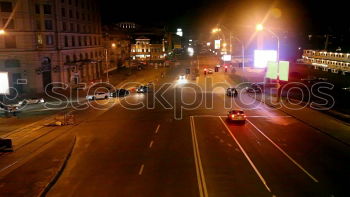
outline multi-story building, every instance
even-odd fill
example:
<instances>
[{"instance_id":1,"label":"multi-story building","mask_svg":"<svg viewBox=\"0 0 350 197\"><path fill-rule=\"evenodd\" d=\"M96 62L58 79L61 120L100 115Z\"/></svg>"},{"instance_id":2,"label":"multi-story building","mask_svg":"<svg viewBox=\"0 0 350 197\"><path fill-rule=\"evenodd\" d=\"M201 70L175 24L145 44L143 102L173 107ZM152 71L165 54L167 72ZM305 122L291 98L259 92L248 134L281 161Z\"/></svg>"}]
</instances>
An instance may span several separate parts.
<instances>
[{"instance_id":1,"label":"multi-story building","mask_svg":"<svg viewBox=\"0 0 350 197\"><path fill-rule=\"evenodd\" d=\"M166 56L165 52L164 39L160 37L152 36L147 37L145 36L141 36L136 38L134 43L131 46L131 58L135 61L143 61L147 62L151 64L163 64Z\"/></svg>"},{"instance_id":2,"label":"multi-story building","mask_svg":"<svg viewBox=\"0 0 350 197\"><path fill-rule=\"evenodd\" d=\"M328 51L307 50L303 50L302 62L305 63L312 65L316 68L320 68L326 71L330 71L336 73L341 72L344 74L346 73L350 73L350 53L326 52Z\"/></svg>"},{"instance_id":3,"label":"multi-story building","mask_svg":"<svg viewBox=\"0 0 350 197\"><path fill-rule=\"evenodd\" d=\"M131 35L127 32L120 29L119 25L115 26L104 26L103 31L103 40L105 48L105 53L107 53L107 58L108 66L109 70L113 70L123 66L128 66L130 55L131 39Z\"/></svg>"},{"instance_id":4,"label":"multi-story building","mask_svg":"<svg viewBox=\"0 0 350 197\"><path fill-rule=\"evenodd\" d=\"M72 84L80 82L84 82L100 78L103 73L102 69L103 57L103 49L101 41L101 22L97 0L54 0L50 1L44 0L0 0L0 29L4 29L5 33L0 35L0 71L4 71L9 73L10 85L14 87L20 92L42 92L46 86L50 87L52 82L61 82Z\"/></svg>"}]
</instances>

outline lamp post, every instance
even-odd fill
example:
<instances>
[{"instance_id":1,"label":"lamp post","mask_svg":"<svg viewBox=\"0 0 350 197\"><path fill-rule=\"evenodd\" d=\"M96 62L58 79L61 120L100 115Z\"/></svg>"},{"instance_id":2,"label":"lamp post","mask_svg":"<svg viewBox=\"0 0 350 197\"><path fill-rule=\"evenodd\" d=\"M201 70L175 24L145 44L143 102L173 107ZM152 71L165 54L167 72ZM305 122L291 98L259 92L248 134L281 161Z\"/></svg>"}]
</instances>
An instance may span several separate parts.
<instances>
[{"instance_id":1,"label":"lamp post","mask_svg":"<svg viewBox=\"0 0 350 197\"><path fill-rule=\"evenodd\" d=\"M107 82L109 82L109 68L108 53L108 48L105 48L105 58L106 70L107 68L106 72ZM116 44L114 43L112 43L111 46L112 49L115 49L116 48Z\"/></svg>"},{"instance_id":2,"label":"lamp post","mask_svg":"<svg viewBox=\"0 0 350 197\"><path fill-rule=\"evenodd\" d=\"M277 81L276 79L277 83L277 100L279 103L280 99L280 90L279 92L280 87L279 72L279 64L280 56L279 58L280 54L280 39L278 35L270 29L266 28L266 31L270 33L272 35L277 39ZM263 25L261 24L257 24L256 26L256 30L259 31L263 31L265 29Z\"/></svg>"},{"instance_id":3,"label":"lamp post","mask_svg":"<svg viewBox=\"0 0 350 197\"><path fill-rule=\"evenodd\" d=\"M219 25L227 31L229 32L229 37L230 51L230 55L232 55L232 38L236 39L237 41L241 43L242 61L242 66L244 72L245 64L245 48L244 44L241 39L240 40L237 36L233 36L231 31L225 26L223 25ZM216 33L217 32L222 30L219 28L215 28L211 31L214 33Z\"/></svg>"}]
</instances>

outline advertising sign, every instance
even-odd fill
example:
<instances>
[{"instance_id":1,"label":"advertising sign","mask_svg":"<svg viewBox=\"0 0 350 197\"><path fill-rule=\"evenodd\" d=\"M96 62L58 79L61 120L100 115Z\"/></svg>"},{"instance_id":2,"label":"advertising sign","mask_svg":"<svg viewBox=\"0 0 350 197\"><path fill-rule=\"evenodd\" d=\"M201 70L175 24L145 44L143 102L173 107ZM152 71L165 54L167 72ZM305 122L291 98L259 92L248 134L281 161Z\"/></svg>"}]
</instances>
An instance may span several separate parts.
<instances>
[{"instance_id":1,"label":"advertising sign","mask_svg":"<svg viewBox=\"0 0 350 197\"><path fill-rule=\"evenodd\" d=\"M279 66L279 79L284 81L288 81L289 73L289 62L287 61L280 61Z\"/></svg>"},{"instance_id":2,"label":"advertising sign","mask_svg":"<svg viewBox=\"0 0 350 197\"><path fill-rule=\"evenodd\" d=\"M257 68L266 68L267 66L267 62L270 61L276 62L277 60L277 51L273 50L255 50L254 53L254 67Z\"/></svg>"},{"instance_id":3,"label":"advertising sign","mask_svg":"<svg viewBox=\"0 0 350 197\"><path fill-rule=\"evenodd\" d=\"M265 77L271 79L275 79L276 81L278 74L278 67L277 62L273 61L268 61L267 64L267 68Z\"/></svg>"},{"instance_id":4,"label":"advertising sign","mask_svg":"<svg viewBox=\"0 0 350 197\"><path fill-rule=\"evenodd\" d=\"M231 61L231 55L223 55L222 58L223 61Z\"/></svg>"},{"instance_id":5,"label":"advertising sign","mask_svg":"<svg viewBox=\"0 0 350 197\"><path fill-rule=\"evenodd\" d=\"M9 93L9 85L8 72L0 72L0 94L5 95L3 94L8 95Z\"/></svg>"},{"instance_id":6,"label":"advertising sign","mask_svg":"<svg viewBox=\"0 0 350 197\"><path fill-rule=\"evenodd\" d=\"M214 44L215 42L214 48L216 49L220 49L220 40L215 40Z\"/></svg>"}]
</instances>

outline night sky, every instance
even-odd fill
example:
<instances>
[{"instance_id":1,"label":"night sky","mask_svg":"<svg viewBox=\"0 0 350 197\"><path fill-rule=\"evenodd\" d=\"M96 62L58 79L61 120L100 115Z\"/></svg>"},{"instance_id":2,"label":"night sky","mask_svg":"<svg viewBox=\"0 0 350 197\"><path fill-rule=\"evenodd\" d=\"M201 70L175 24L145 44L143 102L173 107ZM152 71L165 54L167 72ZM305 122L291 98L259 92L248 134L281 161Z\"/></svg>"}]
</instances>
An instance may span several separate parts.
<instances>
[{"instance_id":1,"label":"night sky","mask_svg":"<svg viewBox=\"0 0 350 197\"><path fill-rule=\"evenodd\" d=\"M237 0L178 0L166 1L126 0L120 1L102 0L102 16L104 24L123 21L133 21L140 24L166 26L168 30L173 31L178 27L182 27L184 31L199 35L200 32L206 32L217 23L222 23L242 33L249 31L254 25L260 21L269 13L266 21L266 25L272 28L289 32L320 33L349 33L349 21L348 17L349 9L345 2L337 1L330 1L326 4L321 1L281 0L277 1L263 0L253 0L249 1ZM272 13L268 11L272 9Z\"/></svg>"}]
</instances>

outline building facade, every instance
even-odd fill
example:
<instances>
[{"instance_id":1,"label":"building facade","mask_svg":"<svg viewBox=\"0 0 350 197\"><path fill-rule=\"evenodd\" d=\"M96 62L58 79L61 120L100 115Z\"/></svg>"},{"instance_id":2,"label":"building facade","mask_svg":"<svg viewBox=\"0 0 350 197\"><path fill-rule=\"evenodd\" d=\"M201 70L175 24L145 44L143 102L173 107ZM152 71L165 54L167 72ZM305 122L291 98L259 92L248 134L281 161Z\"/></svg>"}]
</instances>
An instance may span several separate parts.
<instances>
[{"instance_id":1,"label":"building facade","mask_svg":"<svg viewBox=\"0 0 350 197\"><path fill-rule=\"evenodd\" d=\"M350 53L326 52L328 51L307 50L304 50L303 53L302 58L302 62L308 64L313 65L315 68L319 68L324 70L325 71L330 71L334 73L338 73L340 72L344 74L346 73L350 73Z\"/></svg>"},{"instance_id":2,"label":"building facade","mask_svg":"<svg viewBox=\"0 0 350 197\"><path fill-rule=\"evenodd\" d=\"M43 92L47 86L50 88L52 82L63 82L71 85L81 82L86 82L100 78L103 73L103 47L101 37L101 20L97 0L0 0L0 28L6 32L0 36L0 71L9 73L10 86L16 88L19 93L38 92Z\"/></svg>"},{"instance_id":3,"label":"building facade","mask_svg":"<svg viewBox=\"0 0 350 197\"><path fill-rule=\"evenodd\" d=\"M131 46L131 57L133 61L139 61L146 62L152 64L163 64L166 56L165 50L164 39L160 38L156 38L152 39L150 37L142 36L141 36L136 38L134 42Z\"/></svg>"},{"instance_id":4,"label":"building facade","mask_svg":"<svg viewBox=\"0 0 350 197\"><path fill-rule=\"evenodd\" d=\"M108 26L104 26L103 29L103 39L105 50L107 57L108 66L108 70L112 70L116 69L120 67L127 66L129 65L130 52L131 42L131 33L127 32L120 28L118 23L118 25Z\"/></svg>"}]
</instances>

